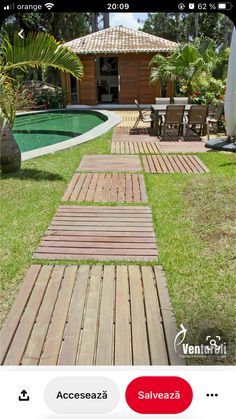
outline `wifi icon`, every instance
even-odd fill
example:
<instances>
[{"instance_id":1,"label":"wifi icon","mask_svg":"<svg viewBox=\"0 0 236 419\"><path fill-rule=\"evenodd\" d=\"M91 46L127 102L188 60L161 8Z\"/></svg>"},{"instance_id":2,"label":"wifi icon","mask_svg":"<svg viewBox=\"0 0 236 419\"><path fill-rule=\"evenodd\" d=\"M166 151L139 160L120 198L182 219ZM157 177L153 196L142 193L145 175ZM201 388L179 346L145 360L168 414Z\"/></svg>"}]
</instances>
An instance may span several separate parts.
<instances>
[{"instance_id":1,"label":"wifi icon","mask_svg":"<svg viewBox=\"0 0 236 419\"><path fill-rule=\"evenodd\" d=\"M45 6L48 10L51 10L54 5L53 3L46 3Z\"/></svg>"}]
</instances>

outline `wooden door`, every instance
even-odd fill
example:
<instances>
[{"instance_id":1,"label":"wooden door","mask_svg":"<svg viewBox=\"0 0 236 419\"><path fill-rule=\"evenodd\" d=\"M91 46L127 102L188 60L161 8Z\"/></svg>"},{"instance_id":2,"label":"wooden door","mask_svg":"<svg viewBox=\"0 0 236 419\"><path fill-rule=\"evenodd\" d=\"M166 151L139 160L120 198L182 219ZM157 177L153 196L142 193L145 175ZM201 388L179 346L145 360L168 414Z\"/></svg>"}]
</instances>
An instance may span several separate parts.
<instances>
[{"instance_id":1,"label":"wooden door","mask_svg":"<svg viewBox=\"0 0 236 419\"><path fill-rule=\"evenodd\" d=\"M97 101L96 82L96 59L94 55L89 55L91 56L80 56L84 69L84 75L82 79L79 83L79 103L85 105L95 105Z\"/></svg>"},{"instance_id":2,"label":"wooden door","mask_svg":"<svg viewBox=\"0 0 236 419\"><path fill-rule=\"evenodd\" d=\"M119 89L118 93L119 97L118 101L122 104L133 104L135 99L139 100L139 61L138 56L134 55L125 54L123 55L119 55L118 60L118 77Z\"/></svg>"}]
</instances>

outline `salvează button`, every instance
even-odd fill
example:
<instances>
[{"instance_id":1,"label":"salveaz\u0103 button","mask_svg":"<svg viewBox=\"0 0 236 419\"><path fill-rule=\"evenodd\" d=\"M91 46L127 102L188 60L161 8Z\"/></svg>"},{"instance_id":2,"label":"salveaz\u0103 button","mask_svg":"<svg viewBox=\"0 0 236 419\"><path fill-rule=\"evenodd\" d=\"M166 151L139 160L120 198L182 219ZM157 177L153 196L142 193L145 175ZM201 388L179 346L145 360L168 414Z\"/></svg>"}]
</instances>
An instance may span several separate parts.
<instances>
[{"instance_id":1,"label":"salveaz\u0103 button","mask_svg":"<svg viewBox=\"0 0 236 419\"><path fill-rule=\"evenodd\" d=\"M83 377L73 377L65 376L63 377L58 377L49 382L46 387L44 393L44 398L47 405L54 412L61 414L102 414L107 413L114 409L118 404L120 396L119 389L113 380L105 377Z\"/></svg>"},{"instance_id":2,"label":"salveaz\u0103 button","mask_svg":"<svg viewBox=\"0 0 236 419\"><path fill-rule=\"evenodd\" d=\"M127 403L132 410L138 413L145 414L177 414L186 410L191 404L193 397L193 392L189 383L182 378L174 376L143 376L135 379L129 384L126 390L126 399Z\"/></svg>"}]
</instances>

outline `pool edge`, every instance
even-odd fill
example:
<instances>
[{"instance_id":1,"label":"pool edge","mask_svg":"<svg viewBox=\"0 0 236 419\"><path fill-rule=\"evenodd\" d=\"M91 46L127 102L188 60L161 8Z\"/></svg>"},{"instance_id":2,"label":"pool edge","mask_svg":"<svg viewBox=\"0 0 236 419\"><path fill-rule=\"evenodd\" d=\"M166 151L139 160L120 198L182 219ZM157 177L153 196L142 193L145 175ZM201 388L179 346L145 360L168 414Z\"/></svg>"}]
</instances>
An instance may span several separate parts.
<instances>
[{"instance_id":1,"label":"pool edge","mask_svg":"<svg viewBox=\"0 0 236 419\"><path fill-rule=\"evenodd\" d=\"M23 152L21 154L22 161L30 160L31 159L59 151L65 150L84 143L94 139L104 134L122 121L122 118L113 112L111 112L104 110L95 111L104 115L109 118L101 124L94 128L83 134L68 140L63 141L49 146L39 148L34 150ZM38 111L31 113L43 113L48 111ZM28 112L21 112L20 115L26 114L27 116Z\"/></svg>"}]
</instances>

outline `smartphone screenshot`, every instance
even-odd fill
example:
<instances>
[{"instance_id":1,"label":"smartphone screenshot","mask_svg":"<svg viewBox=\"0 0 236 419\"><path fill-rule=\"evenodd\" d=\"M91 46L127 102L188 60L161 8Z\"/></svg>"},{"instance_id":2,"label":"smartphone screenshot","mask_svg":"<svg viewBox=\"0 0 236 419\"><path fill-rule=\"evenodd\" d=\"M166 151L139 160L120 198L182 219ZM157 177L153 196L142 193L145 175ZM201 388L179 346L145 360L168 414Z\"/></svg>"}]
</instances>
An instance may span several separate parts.
<instances>
[{"instance_id":1,"label":"smartphone screenshot","mask_svg":"<svg viewBox=\"0 0 236 419\"><path fill-rule=\"evenodd\" d=\"M67 1L40 2L2 0L0 6L0 197L1 229L0 286L0 383L1 417L5 419L62 419L131 418L230 419L234 418L235 358L235 234L236 68L236 37L235 2L200 2L168 0L155 2L138 0L85 2Z\"/></svg>"}]
</instances>

